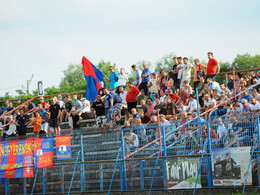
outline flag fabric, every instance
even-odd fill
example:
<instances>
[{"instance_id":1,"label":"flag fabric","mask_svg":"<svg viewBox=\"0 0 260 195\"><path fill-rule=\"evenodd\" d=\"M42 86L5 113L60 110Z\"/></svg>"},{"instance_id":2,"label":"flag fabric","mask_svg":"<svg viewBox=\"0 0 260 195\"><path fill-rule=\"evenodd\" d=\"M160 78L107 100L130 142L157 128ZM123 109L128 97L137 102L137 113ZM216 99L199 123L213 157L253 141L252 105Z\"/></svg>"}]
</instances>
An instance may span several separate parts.
<instances>
[{"instance_id":1,"label":"flag fabric","mask_svg":"<svg viewBox=\"0 0 260 195\"><path fill-rule=\"evenodd\" d=\"M53 167L53 138L44 138L46 139L35 138L34 143L34 154L35 162L34 164L36 168L49 168Z\"/></svg>"},{"instance_id":2,"label":"flag fabric","mask_svg":"<svg viewBox=\"0 0 260 195\"><path fill-rule=\"evenodd\" d=\"M33 177L33 166L32 149L33 139L25 139L27 140L17 141L8 141L0 142L0 178L18 178Z\"/></svg>"},{"instance_id":3,"label":"flag fabric","mask_svg":"<svg viewBox=\"0 0 260 195\"><path fill-rule=\"evenodd\" d=\"M83 55L82 62L85 79L87 83L86 94L86 98L91 101L94 102L98 93L98 91L100 88L100 87L99 83L102 81L104 82L104 86L106 86L103 75L103 73L98 69L84 56Z\"/></svg>"},{"instance_id":4,"label":"flag fabric","mask_svg":"<svg viewBox=\"0 0 260 195\"><path fill-rule=\"evenodd\" d=\"M65 135L67 136L56 136L56 155L58 160L69 159L73 158L72 157L71 152L71 136L69 135Z\"/></svg>"}]
</instances>

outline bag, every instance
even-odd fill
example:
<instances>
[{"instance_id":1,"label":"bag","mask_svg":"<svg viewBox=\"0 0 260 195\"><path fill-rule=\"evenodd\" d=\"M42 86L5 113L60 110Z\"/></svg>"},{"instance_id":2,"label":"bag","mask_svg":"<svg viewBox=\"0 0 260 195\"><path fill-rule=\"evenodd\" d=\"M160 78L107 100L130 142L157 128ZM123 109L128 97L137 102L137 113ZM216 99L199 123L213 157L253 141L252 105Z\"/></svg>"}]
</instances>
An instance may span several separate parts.
<instances>
[{"instance_id":1,"label":"bag","mask_svg":"<svg viewBox=\"0 0 260 195\"><path fill-rule=\"evenodd\" d=\"M200 79L200 78L205 76L205 74L204 70L200 70L200 64L199 66L199 70L197 72L197 78Z\"/></svg>"}]
</instances>

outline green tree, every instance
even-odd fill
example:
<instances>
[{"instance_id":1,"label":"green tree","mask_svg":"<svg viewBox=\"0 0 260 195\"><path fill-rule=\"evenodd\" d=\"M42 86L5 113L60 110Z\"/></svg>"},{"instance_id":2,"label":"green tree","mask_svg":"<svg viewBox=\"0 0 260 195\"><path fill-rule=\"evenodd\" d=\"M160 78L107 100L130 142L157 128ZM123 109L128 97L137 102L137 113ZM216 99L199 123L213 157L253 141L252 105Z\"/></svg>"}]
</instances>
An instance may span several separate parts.
<instances>
[{"instance_id":1,"label":"green tree","mask_svg":"<svg viewBox=\"0 0 260 195\"><path fill-rule=\"evenodd\" d=\"M220 68L220 72L228 72L232 70L232 67L230 63L228 62L220 62L222 61L219 62ZM221 74L223 75L217 75L216 77L216 81L220 83L226 83L226 74Z\"/></svg>"},{"instance_id":2,"label":"green tree","mask_svg":"<svg viewBox=\"0 0 260 195\"><path fill-rule=\"evenodd\" d=\"M103 60L101 61L100 61L96 67L105 75L108 77L109 77L111 72L109 71L109 67L112 66L114 67L114 71L118 73L119 73L118 68L117 70L116 64L111 65L111 62L104 62ZM109 82L105 77L104 79L107 86L108 88L109 86Z\"/></svg>"},{"instance_id":3,"label":"green tree","mask_svg":"<svg viewBox=\"0 0 260 195\"><path fill-rule=\"evenodd\" d=\"M243 55L238 54L232 63L232 67L233 65L235 68L235 70L243 70L248 69L259 68L260 64L260 55L258 54L254 55L256 56L252 56L248 53L244 54L241 54Z\"/></svg>"},{"instance_id":4,"label":"green tree","mask_svg":"<svg viewBox=\"0 0 260 195\"><path fill-rule=\"evenodd\" d=\"M155 71L157 73L158 73L163 69L164 69L168 72L171 71L174 64L173 59L176 55L173 51L172 53L170 53L164 56L156 62Z\"/></svg>"},{"instance_id":5,"label":"green tree","mask_svg":"<svg viewBox=\"0 0 260 195\"><path fill-rule=\"evenodd\" d=\"M148 64L149 69L152 71L153 67L153 65L150 61L146 60L140 60L135 63L135 64L139 71L140 69L142 71L144 69L143 66L143 62L147 62ZM131 72L129 76L134 78L135 81L135 79L136 72L134 72L131 67Z\"/></svg>"}]
</instances>

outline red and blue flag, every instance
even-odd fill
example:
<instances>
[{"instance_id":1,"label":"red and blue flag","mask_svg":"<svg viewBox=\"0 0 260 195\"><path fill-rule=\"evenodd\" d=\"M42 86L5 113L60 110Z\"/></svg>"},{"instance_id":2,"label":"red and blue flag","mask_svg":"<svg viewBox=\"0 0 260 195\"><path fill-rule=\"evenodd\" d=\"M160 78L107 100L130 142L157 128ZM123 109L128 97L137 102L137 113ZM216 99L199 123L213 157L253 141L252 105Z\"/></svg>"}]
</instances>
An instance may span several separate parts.
<instances>
[{"instance_id":1,"label":"red and blue flag","mask_svg":"<svg viewBox=\"0 0 260 195\"><path fill-rule=\"evenodd\" d=\"M0 178L18 178L33 177L33 166L32 149L33 139L25 139L27 140L17 141L8 141L0 142Z\"/></svg>"},{"instance_id":2,"label":"red and blue flag","mask_svg":"<svg viewBox=\"0 0 260 195\"><path fill-rule=\"evenodd\" d=\"M100 88L100 84L98 84L102 81L104 82L104 86L106 86L103 75L103 73L98 69L84 56L83 55L82 62L85 79L87 83L86 94L86 98L91 101L94 102Z\"/></svg>"},{"instance_id":3,"label":"red and blue flag","mask_svg":"<svg viewBox=\"0 0 260 195\"><path fill-rule=\"evenodd\" d=\"M67 136L56 136L56 140L55 138L56 144L56 155L58 160L69 159L73 158L72 157L71 152L71 136L69 135L65 135Z\"/></svg>"},{"instance_id":4,"label":"red and blue flag","mask_svg":"<svg viewBox=\"0 0 260 195\"><path fill-rule=\"evenodd\" d=\"M36 168L49 168L53 167L53 138L44 138L46 139L35 138L34 143L34 154L35 162L34 164Z\"/></svg>"}]
</instances>

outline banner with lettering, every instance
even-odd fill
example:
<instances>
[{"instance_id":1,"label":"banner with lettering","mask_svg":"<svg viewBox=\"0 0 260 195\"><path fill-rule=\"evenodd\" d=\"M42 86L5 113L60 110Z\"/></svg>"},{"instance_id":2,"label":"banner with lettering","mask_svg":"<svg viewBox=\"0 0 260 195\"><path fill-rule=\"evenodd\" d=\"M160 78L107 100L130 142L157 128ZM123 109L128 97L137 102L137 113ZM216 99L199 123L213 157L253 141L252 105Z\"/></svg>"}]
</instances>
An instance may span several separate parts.
<instances>
[{"instance_id":1,"label":"banner with lettering","mask_svg":"<svg viewBox=\"0 0 260 195\"><path fill-rule=\"evenodd\" d=\"M35 138L34 143L34 154L35 162L34 164L36 168L49 168L53 167L53 138L44 138L46 139Z\"/></svg>"},{"instance_id":2,"label":"banner with lettering","mask_svg":"<svg viewBox=\"0 0 260 195\"><path fill-rule=\"evenodd\" d=\"M25 139L27 140L19 141L8 141L0 142L0 178L18 178L33 177L33 162L32 149L33 139Z\"/></svg>"},{"instance_id":3,"label":"banner with lettering","mask_svg":"<svg viewBox=\"0 0 260 195\"><path fill-rule=\"evenodd\" d=\"M194 189L198 172L200 159L198 158L188 158L190 159L186 159L166 160L164 162L164 169L165 185L166 189ZM199 172L198 182L197 183L197 188L201 188L201 176Z\"/></svg>"},{"instance_id":4,"label":"banner with lettering","mask_svg":"<svg viewBox=\"0 0 260 195\"><path fill-rule=\"evenodd\" d=\"M58 160L69 159L71 159L72 158L71 153L71 136L69 135L65 135L67 136L56 136L56 155Z\"/></svg>"},{"instance_id":5,"label":"banner with lettering","mask_svg":"<svg viewBox=\"0 0 260 195\"><path fill-rule=\"evenodd\" d=\"M228 148L224 148L214 149L212 151L212 156L211 154L212 162L213 182L214 186L239 186L244 185L250 158L250 153L251 147L236 147L232 148L230 147L226 147ZM246 185L253 185L252 180L252 174L251 169L250 167Z\"/></svg>"}]
</instances>

